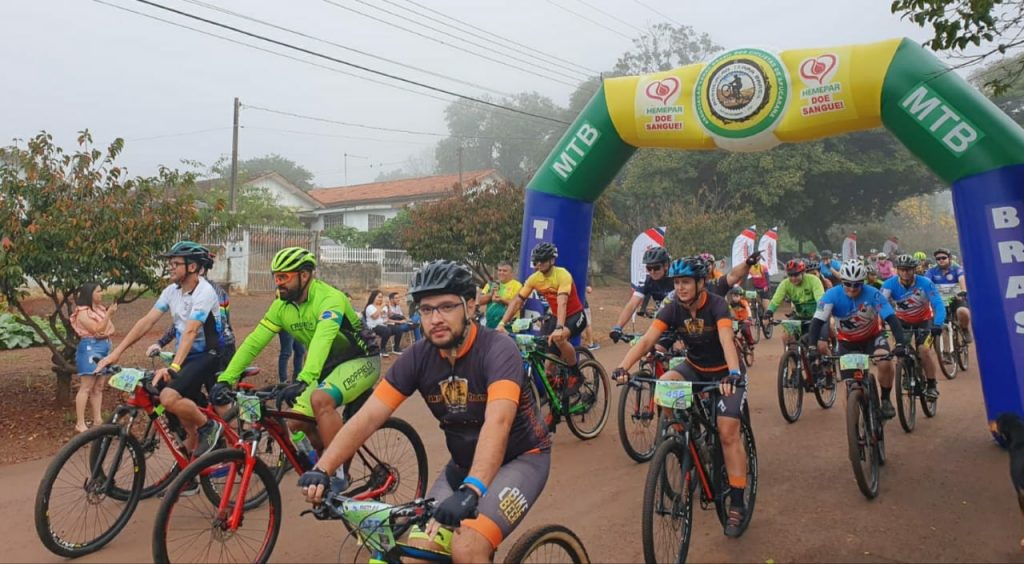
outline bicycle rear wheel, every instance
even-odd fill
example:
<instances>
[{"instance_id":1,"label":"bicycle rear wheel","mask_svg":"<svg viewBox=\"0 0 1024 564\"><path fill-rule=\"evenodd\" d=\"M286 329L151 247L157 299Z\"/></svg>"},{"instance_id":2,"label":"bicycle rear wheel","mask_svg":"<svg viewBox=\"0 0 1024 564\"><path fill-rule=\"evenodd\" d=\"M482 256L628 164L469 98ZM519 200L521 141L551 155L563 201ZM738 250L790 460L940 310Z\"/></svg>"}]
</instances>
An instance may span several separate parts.
<instances>
[{"instance_id":1,"label":"bicycle rear wheel","mask_svg":"<svg viewBox=\"0 0 1024 564\"><path fill-rule=\"evenodd\" d=\"M787 350L780 360L779 364L777 384L779 405L782 415L787 422L793 423L798 420L802 412L803 388L802 377L799 356L795 351Z\"/></svg>"},{"instance_id":2,"label":"bicycle rear wheel","mask_svg":"<svg viewBox=\"0 0 1024 564\"><path fill-rule=\"evenodd\" d=\"M916 399L920 392L919 388L920 384L915 375L910 360L904 359L897 363L897 378L895 389L897 404L897 412L900 423L905 432L909 433L913 432L916 426Z\"/></svg>"},{"instance_id":3,"label":"bicycle rear wheel","mask_svg":"<svg viewBox=\"0 0 1024 564\"><path fill-rule=\"evenodd\" d=\"M954 346L956 361L957 364L962 371L967 371L969 366L969 344L965 342L963 330L959 326L955 329L954 336Z\"/></svg>"},{"instance_id":4,"label":"bicycle rear wheel","mask_svg":"<svg viewBox=\"0 0 1024 564\"><path fill-rule=\"evenodd\" d=\"M351 497L369 494L372 498L386 503L395 504L411 501L426 494L428 463L424 445L413 427L402 419L391 417L371 436L357 452L348 469L351 487L344 494Z\"/></svg>"},{"instance_id":5,"label":"bicycle rear wheel","mask_svg":"<svg viewBox=\"0 0 1024 564\"><path fill-rule=\"evenodd\" d=\"M765 339L771 340L774 330L774 326L771 322L766 322L762 319L758 321L761 326Z\"/></svg>"},{"instance_id":6,"label":"bicycle rear wheel","mask_svg":"<svg viewBox=\"0 0 1024 564\"><path fill-rule=\"evenodd\" d=\"M597 362L588 360L578 364L579 371L582 376L582 381L579 386L578 393L571 394L569 400L567 421L570 431L577 437L583 440L588 440L597 436L605 425L610 413L610 387L609 378L603 367Z\"/></svg>"},{"instance_id":7,"label":"bicycle rear wheel","mask_svg":"<svg viewBox=\"0 0 1024 564\"><path fill-rule=\"evenodd\" d=\"M650 460L656 448L659 429L659 411L653 400L654 384L650 382L637 382L633 381L625 385L619 396L619 411L618 428L620 440L627 455L636 462L644 463ZM636 375L649 378L650 374L645 371Z\"/></svg>"},{"instance_id":8,"label":"bicycle rear wheel","mask_svg":"<svg viewBox=\"0 0 1024 564\"><path fill-rule=\"evenodd\" d=\"M922 409L927 418L933 418L937 413L938 399L928 399L924 392L926 382L922 375L918 376L919 397Z\"/></svg>"},{"instance_id":9,"label":"bicycle rear wheel","mask_svg":"<svg viewBox=\"0 0 1024 564\"><path fill-rule=\"evenodd\" d=\"M139 501L145 480L145 456L137 441L131 436L122 436L120 426L105 423L77 435L61 449L47 467L37 491L34 508L34 518L36 531L45 548L62 557L76 558L96 551L112 540L129 521ZM123 496L110 495L113 489L123 492ZM112 477L108 486L108 476Z\"/></svg>"},{"instance_id":10,"label":"bicycle rear wheel","mask_svg":"<svg viewBox=\"0 0 1024 564\"><path fill-rule=\"evenodd\" d=\"M749 526L754 510L757 493L758 470L756 444L749 420L749 412L745 412L741 418L740 437L746 455L747 467L746 485L743 493L745 512L745 516L740 525L740 535L742 535ZM716 497L716 511L720 522L724 528L728 519L728 507L725 501L729 499L729 489L731 489L723 455L716 455L716 462L721 473L719 481L720 488ZM721 450L721 442L716 439L714 444L716 449Z\"/></svg>"},{"instance_id":11,"label":"bicycle rear wheel","mask_svg":"<svg viewBox=\"0 0 1024 564\"><path fill-rule=\"evenodd\" d=\"M877 496L879 484L879 461L870 421L868 402L863 389L857 389L850 392L847 398L847 427L849 456L859 489L866 498L873 499Z\"/></svg>"},{"instance_id":12,"label":"bicycle rear wheel","mask_svg":"<svg viewBox=\"0 0 1024 564\"><path fill-rule=\"evenodd\" d=\"M697 478L692 457L685 444L675 436L663 441L656 450L648 470L643 496L642 523L642 543L645 563L685 562L692 533L693 517L693 500Z\"/></svg>"},{"instance_id":13,"label":"bicycle rear wheel","mask_svg":"<svg viewBox=\"0 0 1024 564\"><path fill-rule=\"evenodd\" d=\"M244 493L244 509L252 497L253 488L266 494L267 504L245 510L238 527L231 528L229 518L240 500L240 491L246 460L245 452L237 449L221 449L206 454L189 465L170 485L157 512L152 538L152 556L155 562L267 562L274 547L280 530L281 514L281 497L275 475L261 459L256 459L252 474L249 478L249 490ZM221 468L228 470L222 485L231 497L215 506L206 496L196 495L185 497L181 495L186 485L200 479L201 474Z\"/></svg>"},{"instance_id":14,"label":"bicycle rear wheel","mask_svg":"<svg viewBox=\"0 0 1024 564\"><path fill-rule=\"evenodd\" d=\"M545 525L527 531L511 548L503 561L510 564L535 562L540 563L570 562L574 564L587 564L591 561L583 544L575 533L566 527L559 525Z\"/></svg>"},{"instance_id":15,"label":"bicycle rear wheel","mask_svg":"<svg viewBox=\"0 0 1024 564\"><path fill-rule=\"evenodd\" d=\"M939 358L940 369L945 377L951 380L956 378L958 368L956 354L955 339L954 335L956 332L948 322L943 326L943 333L937 340L938 346L936 350Z\"/></svg>"}]
</instances>

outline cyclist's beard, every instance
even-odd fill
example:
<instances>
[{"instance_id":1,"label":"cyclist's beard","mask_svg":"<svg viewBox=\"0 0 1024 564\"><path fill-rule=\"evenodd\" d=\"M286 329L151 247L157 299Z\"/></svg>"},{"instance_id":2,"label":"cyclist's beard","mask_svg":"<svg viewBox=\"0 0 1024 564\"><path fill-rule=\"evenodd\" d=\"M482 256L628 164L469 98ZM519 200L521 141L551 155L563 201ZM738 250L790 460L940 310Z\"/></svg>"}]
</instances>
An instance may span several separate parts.
<instances>
[{"instance_id":1,"label":"cyclist's beard","mask_svg":"<svg viewBox=\"0 0 1024 564\"><path fill-rule=\"evenodd\" d=\"M301 288L286 288L278 287L279 298L286 302L294 302L300 297L301 293Z\"/></svg>"}]
</instances>

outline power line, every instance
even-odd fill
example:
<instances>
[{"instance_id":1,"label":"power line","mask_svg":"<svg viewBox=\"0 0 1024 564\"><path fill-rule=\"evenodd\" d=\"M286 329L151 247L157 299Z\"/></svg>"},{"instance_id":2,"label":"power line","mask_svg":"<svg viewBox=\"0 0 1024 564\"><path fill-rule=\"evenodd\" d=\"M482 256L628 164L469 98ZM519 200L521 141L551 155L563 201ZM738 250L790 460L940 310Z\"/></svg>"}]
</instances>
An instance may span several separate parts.
<instances>
[{"instance_id":1,"label":"power line","mask_svg":"<svg viewBox=\"0 0 1024 564\"><path fill-rule=\"evenodd\" d=\"M175 137L187 136L232 129L230 126L199 130L166 134L144 137L126 139L127 142L136 142L154 140Z\"/></svg>"},{"instance_id":2,"label":"power line","mask_svg":"<svg viewBox=\"0 0 1024 564\"><path fill-rule=\"evenodd\" d=\"M683 26L680 22L659 11L647 4L646 4L640 0L633 0L634 2L661 17L667 21L676 25L677 26Z\"/></svg>"},{"instance_id":3,"label":"power line","mask_svg":"<svg viewBox=\"0 0 1024 564\"><path fill-rule=\"evenodd\" d=\"M225 29L266 42L354 68L391 79L477 103L522 115L562 124L570 125L565 121L492 102L476 97L470 96L403 77L344 60L309 49L271 38L226 24L153 2L149 0L135 0L140 3Z\"/></svg>"},{"instance_id":4,"label":"power line","mask_svg":"<svg viewBox=\"0 0 1024 564\"><path fill-rule=\"evenodd\" d=\"M382 18L362 12L354 8L340 4L332 0L321 0L325 3L360 15L378 22L401 30L431 41L444 45L471 55L551 81L571 87L576 87L573 83L526 68L477 52L466 49L443 40L400 25ZM355 0L360 3L374 8L385 13L407 21L414 21L393 12L373 5L361 0ZM419 22L412 22L438 33L447 35L444 31ZM487 51L487 47L461 38L465 42Z\"/></svg>"},{"instance_id":5,"label":"power line","mask_svg":"<svg viewBox=\"0 0 1024 564\"><path fill-rule=\"evenodd\" d=\"M388 143L406 144L426 146L434 146L433 142L402 140L398 139L394 140L366 137L303 131L276 128L242 125L241 129L293 134L322 137L347 139L373 142Z\"/></svg>"},{"instance_id":6,"label":"power line","mask_svg":"<svg viewBox=\"0 0 1024 564\"><path fill-rule=\"evenodd\" d=\"M581 19L607 30L629 40L633 39L629 36L617 30L579 13L557 3L552 0L547 0L550 4Z\"/></svg>"},{"instance_id":7,"label":"power line","mask_svg":"<svg viewBox=\"0 0 1024 564\"><path fill-rule=\"evenodd\" d=\"M609 18L614 20L641 33L645 33L646 31L598 7L591 4L585 0L575 0L579 3L595 11L604 15Z\"/></svg>"},{"instance_id":8,"label":"power line","mask_svg":"<svg viewBox=\"0 0 1024 564\"><path fill-rule=\"evenodd\" d=\"M468 22L443 13L412 0L404 0L408 3L456 22L462 25L479 31L486 37L488 36L499 39L515 46L544 56L551 60L563 63L574 67L592 75L600 74L601 72L590 68L538 50L530 46L483 29Z\"/></svg>"},{"instance_id":9,"label":"power line","mask_svg":"<svg viewBox=\"0 0 1024 564\"><path fill-rule=\"evenodd\" d=\"M186 2L228 15L243 19L295 35L333 46L345 50L429 75L490 92L508 98L514 98L514 95L485 86L421 68L417 66L407 64L335 42L282 26L199 0L183 0Z\"/></svg>"}]
</instances>

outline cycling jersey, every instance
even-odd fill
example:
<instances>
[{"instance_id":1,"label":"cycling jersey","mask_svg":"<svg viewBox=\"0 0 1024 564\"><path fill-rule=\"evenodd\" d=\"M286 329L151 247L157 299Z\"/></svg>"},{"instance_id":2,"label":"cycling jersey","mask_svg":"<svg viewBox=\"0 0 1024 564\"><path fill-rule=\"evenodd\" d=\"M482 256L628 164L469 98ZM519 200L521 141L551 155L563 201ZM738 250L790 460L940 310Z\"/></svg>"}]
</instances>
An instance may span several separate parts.
<instances>
[{"instance_id":1,"label":"cycling jersey","mask_svg":"<svg viewBox=\"0 0 1024 564\"><path fill-rule=\"evenodd\" d=\"M804 274L802 282L798 285L793 284L789 278L784 279L779 285L768 307L769 312L774 313L786 297L792 302L796 318L806 320L811 319L814 315L819 301L825 293L822 281L815 276Z\"/></svg>"},{"instance_id":2,"label":"cycling jersey","mask_svg":"<svg viewBox=\"0 0 1024 564\"><path fill-rule=\"evenodd\" d=\"M298 304L276 298L261 321L242 343L232 360L218 380L234 384L248 365L279 332L284 330L307 348L306 361L296 379L306 382L311 387L320 380L326 364L336 366L348 360L378 352L369 343L359 316L343 293L321 280L315 279L309 283L306 301Z\"/></svg>"},{"instance_id":3,"label":"cycling jersey","mask_svg":"<svg viewBox=\"0 0 1024 564\"><path fill-rule=\"evenodd\" d=\"M910 287L905 287L898 276L888 279L883 285L881 292L884 297L893 301L897 318L904 323L914 325L933 320L934 325L942 325L945 320L945 305L937 288L932 282L923 276L918 275Z\"/></svg>"},{"instance_id":4,"label":"cycling jersey","mask_svg":"<svg viewBox=\"0 0 1024 564\"><path fill-rule=\"evenodd\" d=\"M883 320L895 314L887 299L875 288L865 285L856 299L846 296L843 286L837 286L827 291L818 303L814 318L824 323L828 322L830 316L835 316L837 320L838 339L842 341L859 342L874 338L882 332Z\"/></svg>"},{"instance_id":5,"label":"cycling jersey","mask_svg":"<svg viewBox=\"0 0 1024 564\"><path fill-rule=\"evenodd\" d=\"M714 279L709 285L706 281L706 289L711 293L724 298L732 286L728 282L726 274L722 274Z\"/></svg>"},{"instance_id":6,"label":"cycling jersey","mask_svg":"<svg viewBox=\"0 0 1024 564\"><path fill-rule=\"evenodd\" d=\"M638 289L634 288L634 292L633 296L640 298L650 297L658 305L667 298L674 290L674 283L671 278L664 276L660 279L656 280L648 275L642 286Z\"/></svg>"},{"instance_id":7,"label":"cycling jersey","mask_svg":"<svg viewBox=\"0 0 1024 564\"><path fill-rule=\"evenodd\" d=\"M568 294L567 310L565 314L566 318L584 309L579 297L574 281L568 270L553 265L547 274L537 271L528 277L518 295L524 299L528 298L531 292L536 290L546 299L553 313L557 312L557 295L562 294Z\"/></svg>"},{"instance_id":8,"label":"cycling jersey","mask_svg":"<svg viewBox=\"0 0 1024 564\"><path fill-rule=\"evenodd\" d=\"M960 278L965 274L959 265L952 265L950 268L944 271L937 266L929 269L924 276L937 286L950 285L959 285Z\"/></svg>"},{"instance_id":9,"label":"cycling jersey","mask_svg":"<svg viewBox=\"0 0 1024 564\"><path fill-rule=\"evenodd\" d=\"M742 322L750 317L750 308L749 303L745 298L741 298L736 302L729 302L727 297L727 302L733 313L733 317L738 321Z\"/></svg>"},{"instance_id":10,"label":"cycling jersey","mask_svg":"<svg viewBox=\"0 0 1024 564\"><path fill-rule=\"evenodd\" d=\"M496 281L489 283L483 288L482 293L486 295L492 294L494 284L497 284L497 296L509 303L517 294L523 285L517 280L513 279L508 282L502 283ZM485 310L486 326L490 328L496 328L507 310L507 304L497 302L492 299L487 305ZM518 311L514 319L519 317Z\"/></svg>"},{"instance_id":11,"label":"cycling jersey","mask_svg":"<svg viewBox=\"0 0 1024 564\"><path fill-rule=\"evenodd\" d=\"M715 294L706 291L701 293L693 313L680 301L678 295L674 294L670 301L661 309L652 325L657 327L662 331L674 330L677 336L684 341L687 350L686 361L700 371L719 371L727 367L724 353L719 336L719 329L725 327L731 330L732 322L725 299Z\"/></svg>"},{"instance_id":12,"label":"cycling jersey","mask_svg":"<svg viewBox=\"0 0 1024 564\"><path fill-rule=\"evenodd\" d=\"M487 405L491 401L504 399L514 401L518 407L510 431L503 459L504 464L529 451L546 451L550 449L551 441L546 425L541 421L530 383L525 380L522 358L514 341L507 336L473 324L452 366L447 351L440 350L425 339L418 341L403 354L388 371L374 392L374 396L394 410L415 391L419 391L444 433L448 449L456 465L467 469L471 468Z\"/></svg>"},{"instance_id":13,"label":"cycling jersey","mask_svg":"<svg viewBox=\"0 0 1024 564\"><path fill-rule=\"evenodd\" d=\"M831 277L833 272L838 272L842 266L838 260L833 259L831 260L824 260L820 261L819 265L821 274L825 277Z\"/></svg>"},{"instance_id":14,"label":"cycling jersey","mask_svg":"<svg viewBox=\"0 0 1024 564\"><path fill-rule=\"evenodd\" d=\"M200 277L195 288L190 293L183 293L181 287L176 284L172 284L165 288L154 305L155 309L165 313L170 312L175 332L176 347L179 343L189 321L198 321L202 323L203 328L196 336L188 353L190 358L205 352L220 350L223 346L223 324L218 296L212 285L204 278Z\"/></svg>"}]
</instances>

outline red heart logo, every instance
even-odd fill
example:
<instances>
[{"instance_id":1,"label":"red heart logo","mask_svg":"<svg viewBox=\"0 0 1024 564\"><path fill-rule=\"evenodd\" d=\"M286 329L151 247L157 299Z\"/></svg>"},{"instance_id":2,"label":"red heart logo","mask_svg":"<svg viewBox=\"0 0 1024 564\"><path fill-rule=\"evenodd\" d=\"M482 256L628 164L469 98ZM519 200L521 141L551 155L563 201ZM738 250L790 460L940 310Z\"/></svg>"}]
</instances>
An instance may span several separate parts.
<instances>
[{"instance_id":1,"label":"red heart logo","mask_svg":"<svg viewBox=\"0 0 1024 564\"><path fill-rule=\"evenodd\" d=\"M652 82L646 87L645 92L646 96L654 100L661 101L663 105L667 104L669 100L680 90L680 83L678 79L674 77L669 77L664 79Z\"/></svg>"},{"instance_id":2,"label":"red heart logo","mask_svg":"<svg viewBox=\"0 0 1024 564\"><path fill-rule=\"evenodd\" d=\"M829 82L836 69L838 60L834 54L825 54L817 57L805 59L801 64L799 69L801 77L806 81L814 81L821 85Z\"/></svg>"}]
</instances>

